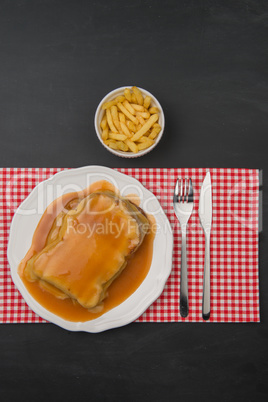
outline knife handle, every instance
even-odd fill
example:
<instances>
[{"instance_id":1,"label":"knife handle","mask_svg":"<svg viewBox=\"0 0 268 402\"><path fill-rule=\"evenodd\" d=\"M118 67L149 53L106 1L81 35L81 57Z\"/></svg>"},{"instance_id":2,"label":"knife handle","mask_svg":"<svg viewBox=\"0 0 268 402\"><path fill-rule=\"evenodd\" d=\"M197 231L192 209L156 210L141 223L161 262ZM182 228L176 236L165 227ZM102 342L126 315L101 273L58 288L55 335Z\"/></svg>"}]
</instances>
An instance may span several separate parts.
<instances>
[{"instance_id":1,"label":"knife handle","mask_svg":"<svg viewBox=\"0 0 268 402\"><path fill-rule=\"evenodd\" d=\"M181 268L180 289L180 313L182 317L187 317L189 313L188 292L188 277L187 256L187 246L186 235L186 231L182 231L182 235L181 242L182 240L181 249Z\"/></svg>"},{"instance_id":2,"label":"knife handle","mask_svg":"<svg viewBox=\"0 0 268 402\"><path fill-rule=\"evenodd\" d=\"M208 320L210 317L210 234L205 234L205 255L204 268L203 289L203 298L202 311L202 315L204 320Z\"/></svg>"}]
</instances>

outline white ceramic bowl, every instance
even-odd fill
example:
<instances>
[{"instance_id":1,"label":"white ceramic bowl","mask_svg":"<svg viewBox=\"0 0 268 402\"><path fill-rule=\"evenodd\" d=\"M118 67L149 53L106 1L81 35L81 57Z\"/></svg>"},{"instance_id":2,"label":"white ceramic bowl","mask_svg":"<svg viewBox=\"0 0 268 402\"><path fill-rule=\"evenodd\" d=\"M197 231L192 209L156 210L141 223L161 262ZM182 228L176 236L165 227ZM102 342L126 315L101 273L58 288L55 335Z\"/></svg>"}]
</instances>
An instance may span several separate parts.
<instances>
[{"instance_id":1,"label":"white ceramic bowl","mask_svg":"<svg viewBox=\"0 0 268 402\"><path fill-rule=\"evenodd\" d=\"M101 137L101 131L100 124L104 114L104 109L103 111L101 107L103 103L110 101L120 95L123 95L125 88L132 88L132 86L124 86L114 90L109 93L102 99L97 108L95 115L94 124L95 122L95 128L98 138L103 146L109 151L114 154L121 157L130 158L134 158L139 157L148 153L154 149L160 141L164 131L165 122L164 113L162 108L160 104L154 95L144 89L139 87L140 91L142 92L143 96L150 96L152 100L151 101L151 106L157 107L159 110L159 121L158 121L162 128L156 139L154 144L148 148L140 151L136 153L119 151L113 149L107 146L103 141Z\"/></svg>"}]
</instances>

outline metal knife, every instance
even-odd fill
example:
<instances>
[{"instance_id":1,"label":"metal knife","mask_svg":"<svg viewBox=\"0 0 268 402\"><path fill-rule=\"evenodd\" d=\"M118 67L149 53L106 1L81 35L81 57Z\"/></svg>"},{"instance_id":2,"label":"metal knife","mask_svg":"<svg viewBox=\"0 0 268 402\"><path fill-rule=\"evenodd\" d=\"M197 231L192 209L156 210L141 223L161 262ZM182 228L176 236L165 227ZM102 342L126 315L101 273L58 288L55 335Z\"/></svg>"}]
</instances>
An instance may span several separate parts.
<instances>
[{"instance_id":1,"label":"metal knife","mask_svg":"<svg viewBox=\"0 0 268 402\"><path fill-rule=\"evenodd\" d=\"M212 194L211 177L210 172L207 172L201 188L199 202L199 216L200 220L205 236L205 254L204 269L203 288L203 292L202 315L204 320L208 320L210 316L210 239L212 220Z\"/></svg>"}]
</instances>

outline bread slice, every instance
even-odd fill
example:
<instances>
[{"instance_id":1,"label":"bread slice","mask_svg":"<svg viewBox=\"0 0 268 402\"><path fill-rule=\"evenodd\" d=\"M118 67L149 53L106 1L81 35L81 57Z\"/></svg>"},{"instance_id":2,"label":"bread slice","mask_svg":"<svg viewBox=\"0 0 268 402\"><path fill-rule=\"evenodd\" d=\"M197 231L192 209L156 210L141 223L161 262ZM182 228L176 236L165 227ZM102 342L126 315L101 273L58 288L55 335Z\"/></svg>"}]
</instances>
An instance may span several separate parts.
<instances>
[{"instance_id":1,"label":"bread slice","mask_svg":"<svg viewBox=\"0 0 268 402\"><path fill-rule=\"evenodd\" d=\"M85 308L89 309L99 305L105 297L108 288L114 280L126 267L128 259L140 246L149 228L149 222L144 212L138 207L128 200L120 197L111 191L94 192L76 204L76 207L60 214L56 219L47 238L47 242L44 248L27 262L24 273L27 279L32 281L39 280L40 284L57 297L64 298L69 297L76 301Z\"/></svg>"}]
</instances>

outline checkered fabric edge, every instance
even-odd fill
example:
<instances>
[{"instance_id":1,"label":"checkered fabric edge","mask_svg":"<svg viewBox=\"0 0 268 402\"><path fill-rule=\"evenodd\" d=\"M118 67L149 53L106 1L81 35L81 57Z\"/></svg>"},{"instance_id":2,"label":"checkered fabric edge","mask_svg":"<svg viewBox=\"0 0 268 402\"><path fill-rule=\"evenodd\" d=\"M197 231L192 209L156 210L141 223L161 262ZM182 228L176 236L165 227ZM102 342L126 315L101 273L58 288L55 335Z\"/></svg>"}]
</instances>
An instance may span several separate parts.
<instances>
[{"instance_id":1,"label":"checkered fabric edge","mask_svg":"<svg viewBox=\"0 0 268 402\"><path fill-rule=\"evenodd\" d=\"M211 236L211 314L209 322L260 322L259 301L258 240L259 171L251 169L225 169L215 168L210 170L212 182L213 212L213 220ZM173 264L172 271L161 296L138 318L136 322L203 322L202 315L203 274L205 241L198 215L198 204L200 189L207 170L202 168L167 169L159 168L118 168L117 170L138 180L157 197L171 224L174 237ZM0 287L0 323L34 323L46 322L29 308L12 282L6 254L11 220L16 209L37 184L64 169L60 168L1 168L0 173ZM179 311L180 259L180 227L173 210L172 200L174 188L177 177L191 177L194 188L195 200L194 209L188 225L188 262L189 314L188 318L181 318Z\"/></svg>"}]
</instances>

